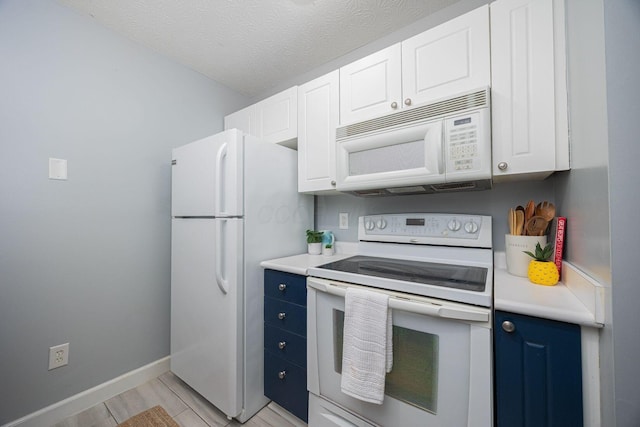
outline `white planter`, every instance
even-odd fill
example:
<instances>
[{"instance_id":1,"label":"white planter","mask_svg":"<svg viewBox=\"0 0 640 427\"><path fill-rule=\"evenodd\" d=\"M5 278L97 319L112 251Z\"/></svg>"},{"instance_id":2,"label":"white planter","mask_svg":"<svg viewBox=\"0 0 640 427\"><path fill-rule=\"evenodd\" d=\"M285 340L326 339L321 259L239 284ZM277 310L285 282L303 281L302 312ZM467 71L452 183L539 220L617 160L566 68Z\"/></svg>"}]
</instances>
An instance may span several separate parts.
<instances>
[{"instance_id":1,"label":"white planter","mask_svg":"<svg viewBox=\"0 0 640 427\"><path fill-rule=\"evenodd\" d=\"M322 250L322 255L326 256L330 256L334 255L334 249L333 247L329 248L323 247Z\"/></svg>"},{"instance_id":2,"label":"white planter","mask_svg":"<svg viewBox=\"0 0 640 427\"><path fill-rule=\"evenodd\" d=\"M318 255L322 253L322 244L323 243L320 242L316 243L308 243L308 254L314 255Z\"/></svg>"},{"instance_id":3,"label":"white planter","mask_svg":"<svg viewBox=\"0 0 640 427\"><path fill-rule=\"evenodd\" d=\"M510 274L523 277L527 277L528 265L533 258L523 252L528 251L535 253L536 244L539 243L543 249L547 242L547 236L529 236L505 234L505 240L506 256L507 270Z\"/></svg>"}]
</instances>

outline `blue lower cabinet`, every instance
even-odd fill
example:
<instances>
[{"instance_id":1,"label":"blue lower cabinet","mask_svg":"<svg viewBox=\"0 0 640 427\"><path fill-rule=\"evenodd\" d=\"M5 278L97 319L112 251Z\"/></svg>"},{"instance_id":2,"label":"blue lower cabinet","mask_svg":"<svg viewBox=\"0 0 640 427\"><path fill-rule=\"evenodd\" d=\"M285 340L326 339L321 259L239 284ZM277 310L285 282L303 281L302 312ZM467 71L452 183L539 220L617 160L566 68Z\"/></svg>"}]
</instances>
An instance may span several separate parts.
<instances>
[{"instance_id":1,"label":"blue lower cabinet","mask_svg":"<svg viewBox=\"0 0 640 427\"><path fill-rule=\"evenodd\" d=\"M270 324L281 329L287 330L302 336L306 336L306 306L291 303L277 299L265 296L264 301L264 318L265 324Z\"/></svg>"},{"instance_id":2,"label":"blue lower cabinet","mask_svg":"<svg viewBox=\"0 0 640 427\"><path fill-rule=\"evenodd\" d=\"M264 345L265 351L268 351L299 366L306 367L306 339L302 336L273 326L265 323L264 330Z\"/></svg>"},{"instance_id":3,"label":"blue lower cabinet","mask_svg":"<svg viewBox=\"0 0 640 427\"><path fill-rule=\"evenodd\" d=\"M265 377L264 381L265 395L296 416L306 422L308 421L308 393L306 387L306 369L293 364L280 357L276 356L269 352L265 352Z\"/></svg>"},{"instance_id":4,"label":"blue lower cabinet","mask_svg":"<svg viewBox=\"0 0 640 427\"><path fill-rule=\"evenodd\" d=\"M266 269L264 279L265 292L264 303L264 395L297 417L308 422L308 400L306 364L306 277L298 275Z\"/></svg>"},{"instance_id":5,"label":"blue lower cabinet","mask_svg":"<svg viewBox=\"0 0 640 427\"><path fill-rule=\"evenodd\" d=\"M578 325L504 312L496 311L494 333L496 412L496 426L504 427L581 427L583 423L581 344L580 328Z\"/></svg>"}]
</instances>

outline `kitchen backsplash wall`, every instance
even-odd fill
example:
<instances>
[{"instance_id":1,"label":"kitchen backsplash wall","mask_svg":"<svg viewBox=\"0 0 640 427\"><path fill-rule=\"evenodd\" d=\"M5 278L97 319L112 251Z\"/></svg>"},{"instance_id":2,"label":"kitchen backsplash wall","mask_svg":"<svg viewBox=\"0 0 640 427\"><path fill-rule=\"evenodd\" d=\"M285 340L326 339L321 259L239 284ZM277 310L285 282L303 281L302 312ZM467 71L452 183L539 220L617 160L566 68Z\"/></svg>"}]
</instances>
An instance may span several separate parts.
<instances>
[{"instance_id":1,"label":"kitchen backsplash wall","mask_svg":"<svg viewBox=\"0 0 640 427\"><path fill-rule=\"evenodd\" d=\"M504 235L508 232L507 213L508 209L519 204L524 205L530 198L537 202L544 200L554 201L554 180L548 179L543 181L494 184L493 189L484 191L406 196L363 198L350 195L316 196L316 228L322 230L330 230L334 232L337 241L357 242L357 227L358 215L410 212L430 212L492 215L493 219L493 246L495 250L504 251ZM339 229L339 215L342 211L349 213L349 229Z\"/></svg>"}]
</instances>

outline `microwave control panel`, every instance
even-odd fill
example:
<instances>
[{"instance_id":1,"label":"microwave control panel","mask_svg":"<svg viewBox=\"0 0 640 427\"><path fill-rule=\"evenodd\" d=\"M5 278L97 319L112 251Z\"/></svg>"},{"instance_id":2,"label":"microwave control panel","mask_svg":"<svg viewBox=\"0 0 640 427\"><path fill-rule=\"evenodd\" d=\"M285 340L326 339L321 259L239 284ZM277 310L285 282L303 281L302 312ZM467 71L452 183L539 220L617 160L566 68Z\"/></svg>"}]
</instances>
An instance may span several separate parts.
<instances>
[{"instance_id":1,"label":"microwave control panel","mask_svg":"<svg viewBox=\"0 0 640 427\"><path fill-rule=\"evenodd\" d=\"M473 175L479 172L483 174L491 171L490 158L490 127L488 111L482 110L445 119L444 128L444 140L446 149L445 153L447 165L446 169L448 175L468 174ZM476 179L486 178L486 176L470 177Z\"/></svg>"}]
</instances>

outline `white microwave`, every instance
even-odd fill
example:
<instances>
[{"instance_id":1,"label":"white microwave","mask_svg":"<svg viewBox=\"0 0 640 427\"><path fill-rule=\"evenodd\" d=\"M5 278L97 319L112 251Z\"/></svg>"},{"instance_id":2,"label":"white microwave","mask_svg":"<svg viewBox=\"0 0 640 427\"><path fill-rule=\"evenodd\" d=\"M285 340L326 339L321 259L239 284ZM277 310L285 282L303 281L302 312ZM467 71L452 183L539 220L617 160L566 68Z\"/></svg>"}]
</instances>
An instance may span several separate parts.
<instances>
[{"instance_id":1,"label":"white microwave","mask_svg":"<svg viewBox=\"0 0 640 427\"><path fill-rule=\"evenodd\" d=\"M491 188L491 155L490 92L488 87L400 112L338 128L336 133L337 169L336 190L363 196L398 195L456 191L481 190Z\"/></svg>"}]
</instances>

